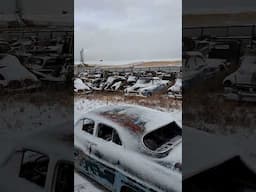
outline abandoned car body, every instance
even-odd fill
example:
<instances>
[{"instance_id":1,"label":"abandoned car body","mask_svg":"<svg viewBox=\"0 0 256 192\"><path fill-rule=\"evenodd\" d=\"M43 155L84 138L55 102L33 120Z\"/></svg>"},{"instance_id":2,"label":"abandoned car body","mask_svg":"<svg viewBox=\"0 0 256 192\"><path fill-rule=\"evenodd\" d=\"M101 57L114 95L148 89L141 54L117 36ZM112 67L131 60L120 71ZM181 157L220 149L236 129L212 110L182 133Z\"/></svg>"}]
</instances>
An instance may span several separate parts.
<instances>
[{"instance_id":1,"label":"abandoned car body","mask_svg":"<svg viewBox=\"0 0 256 192\"><path fill-rule=\"evenodd\" d=\"M74 81L74 91L80 93L90 93L92 92L90 87L85 84L80 78L76 78Z\"/></svg>"},{"instance_id":2,"label":"abandoned car body","mask_svg":"<svg viewBox=\"0 0 256 192\"><path fill-rule=\"evenodd\" d=\"M77 171L82 173L99 183L109 190L118 192L127 190L134 191L181 191L181 160L182 144L181 140L182 134L182 130L179 124L167 113L156 111L148 108L135 106L110 106L97 109L82 116L75 124L75 167Z\"/></svg>"},{"instance_id":3,"label":"abandoned car body","mask_svg":"<svg viewBox=\"0 0 256 192\"><path fill-rule=\"evenodd\" d=\"M65 81L70 66L69 65L67 62L66 58L62 57L52 56L33 56L29 58L27 63L25 65L28 69L36 75L39 79L44 81L61 82Z\"/></svg>"},{"instance_id":4,"label":"abandoned car body","mask_svg":"<svg viewBox=\"0 0 256 192\"><path fill-rule=\"evenodd\" d=\"M167 86L167 81L161 80L160 78L156 77L144 77L142 78L141 78L132 86L125 89L125 94L127 95L131 95L148 96L152 96L152 95L160 92L164 90Z\"/></svg>"},{"instance_id":5,"label":"abandoned car body","mask_svg":"<svg viewBox=\"0 0 256 192\"><path fill-rule=\"evenodd\" d=\"M15 56L6 54L0 54L0 87L5 89L3 90L5 91L11 91L28 90L37 88L40 86L40 82L35 75L34 75L23 66L21 65L19 61ZM18 73L15 72L18 71Z\"/></svg>"},{"instance_id":6,"label":"abandoned car body","mask_svg":"<svg viewBox=\"0 0 256 192\"><path fill-rule=\"evenodd\" d=\"M120 89L122 87L123 87L126 82L126 81L125 77L119 76L112 76L108 77L108 78L104 85L104 90L112 91L116 91Z\"/></svg>"},{"instance_id":7,"label":"abandoned car body","mask_svg":"<svg viewBox=\"0 0 256 192\"><path fill-rule=\"evenodd\" d=\"M183 66L183 72L184 76L183 77L184 87L189 87L200 80L203 75L203 72L206 66L204 60L203 55L199 52L192 51L188 51L188 52L183 53L183 60L182 58Z\"/></svg>"},{"instance_id":8,"label":"abandoned car body","mask_svg":"<svg viewBox=\"0 0 256 192\"><path fill-rule=\"evenodd\" d=\"M238 70L226 77L223 81L224 89L225 93L225 97L229 99L239 100L250 101L256 101L256 56L244 56L241 61L241 65Z\"/></svg>"},{"instance_id":9,"label":"abandoned car body","mask_svg":"<svg viewBox=\"0 0 256 192\"><path fill-rule=\"evenodd\" d=\"M177 78L174 85L169 88L168 91L168 96L172 98L178 99L182 99L182 79L178 78Z\"/></svg>"},{"instance_id":10,"label":"abandoned car body","mask_svg":"<svg viewBox=\"0 0 256 192\"><path fill-rule=\"evenodd\" d=\"M73 190L73 174L74 170L72 150L73 152L73 131L66 125L72 125L71 122L47 128L28 135L21 139L17 139L16 145L9 144L8 141L14 141L9 139L6 144L9 148L5 149L6 153L0 155L0 175L7 179L2 179L0 182L0 191L10 192L13 191L20 191L21 188L26 191L39 192L55 192L59 191L66 192ZM2 144L4 144L3 139L1 139Z\"/></svg>"}]
</instances>

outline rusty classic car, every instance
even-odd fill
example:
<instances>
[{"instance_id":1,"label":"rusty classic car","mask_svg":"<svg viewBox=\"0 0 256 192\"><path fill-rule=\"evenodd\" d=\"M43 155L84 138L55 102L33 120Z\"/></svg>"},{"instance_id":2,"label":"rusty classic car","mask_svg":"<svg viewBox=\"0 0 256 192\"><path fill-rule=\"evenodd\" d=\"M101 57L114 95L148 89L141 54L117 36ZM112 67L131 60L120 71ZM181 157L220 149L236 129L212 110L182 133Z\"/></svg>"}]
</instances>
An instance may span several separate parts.
<instances>
[{"instance_id":1,"label":"rusty classic car","mask_svg":"<svg viewBox=\"0 0 256 192\"><path fill-rule=\"evenodd\" d=\"M181 175L182 129L180 125L170 114L143 107L127 105L129 106L112 106L100 108L84 114L75 124L75 167L76 171L81 173L102 185L107 189L111 191L129 191L133 192L140 191L181 191Z\"/></svg>"}]
</instances>

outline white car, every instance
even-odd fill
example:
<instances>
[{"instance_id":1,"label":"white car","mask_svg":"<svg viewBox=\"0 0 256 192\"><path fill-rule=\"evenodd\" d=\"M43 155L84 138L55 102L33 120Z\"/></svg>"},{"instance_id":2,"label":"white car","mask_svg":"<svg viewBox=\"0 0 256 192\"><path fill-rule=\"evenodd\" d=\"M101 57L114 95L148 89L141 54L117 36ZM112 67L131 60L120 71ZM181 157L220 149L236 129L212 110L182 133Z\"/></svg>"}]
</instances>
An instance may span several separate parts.
<instances>
[{"instance_id":1,"label":"white car","mask_svg":"<svg viewBox=\"0 0 256 192\"><path fill-rule=\"evenodd\" d=\"M194 82L199 82L199 80L203 80L212 78L219 72L225 69L228 64L225 59L216 59L206 58L201 52L197 51L188 51L190 52L185 52L183 55L183 74L184 74L183 78L184 86L191 86L189 85L196 83Z\"/></svg>"},{"instance_id":2,"label":"white car","mask_svg":"<svg viewBox=\"0 0 256 192\"><path fill-rule=\"evenodd\" d=\"M33 56L28 59L27 63L23 64L41 80L43 81L60 82L64 82L66 81L70 66L67 61L66 58L62 57L52 56Z\"/></svg>"},{"instance_id":3,"label":"white car","mask_svg":"<svg viewBox=\"0 0 256 192\"><path fill-rule=\"evenodd\" d=\"M225 91L225 96L228 98L239 100L254 101L256 101L256 56L243 56L241 60L241 65L238 70L226 77L223 81L223 83Z\"/></svg>"},{"instance_id":4,"label":"white car","mask_svg":"<svg viewBox=\"0 0 256 192\"><path fill-rule=\"evenodd\" d=\"M74 173L73 156L72 152L73 150L73 129L68 128L66 127L72 123L66 123L35 132L23 138L15 140L14 137L4 143L2 137L1 142L5 147L0 156L0 174L1 178L6 178L0 180L0 191L5 192L23 191L40 192L59 192L57 191L68 192L74 190L74 183L73 185L74 178L73 171ZM8 141L12 141L15 145L11 145Z\"/></svg>"},{"instance_id":5,"label":"white car","mask_svg":"<svg viewBox=\"0 0 256 192\"><path fill-rule=\"evenodd\" d=\"M11 91L20 91L34 89L40 87L40 82L34 74L33 74L24 67L15 56L6 54L0 54L0 86L2 90Z\"/></svg>"},{"instance_id":6,"label":"white car","mask_svg":"<svg viewBox=\"0 0 256 192\"><path fill-rule=\"evenodd\" d=\"M137 80L137 81L134 85L125 89L125 95L132 95L147 96L151 96L162 91L167 87L168 81L162 80L160 78L156 77L144 77Z\"/></svg>"},{"instance_id":7,"label":"white car","mask_svg":"<svg viewBox=\"0 0 256 192\"><path fill-rule=\"evenodd\" d=\"M182 130L180 124L167 113L162 112L143 107L133 106L110 106L94 110L83 115L75 124L75 167L77 171L82 173L99 183L109 190L114 192L132 191L130 192L145 191L181 191L181 187L182 143Z\"/></svg>"},{"instance_id":8,"label":"white car","mask_svg":"<svg viewBox=\"0 0 256 192\"><path fill-rule=\"evenodd\" d=\"M90 93L92 92L90 87L85 84L80 78L75 78L74 83L74 92L81 93Z\"/></svg>"},{"instance_id":9,"label":"white car","mask_svg":"<svg viewBox=\"0 0 256 192\"><path fill-rule=\"evenodd\" d=\"M120 89L125 84L126 80L126 78L121 76L110 76L110 78L109 76L104 84L104 90L112 91L116 91Z\"/></svg>"},{"instance_id":10,"label":"white car","mask_svg":"<svg viewBox=\"0 0 256 192\"><path fill-rule=\"evenodd\" d=\"M173 86L171 86L168 90L168 96L172 98L178 99L182 99L182 80L181 78L177 78Z\"/></svg>"}]
</instances>

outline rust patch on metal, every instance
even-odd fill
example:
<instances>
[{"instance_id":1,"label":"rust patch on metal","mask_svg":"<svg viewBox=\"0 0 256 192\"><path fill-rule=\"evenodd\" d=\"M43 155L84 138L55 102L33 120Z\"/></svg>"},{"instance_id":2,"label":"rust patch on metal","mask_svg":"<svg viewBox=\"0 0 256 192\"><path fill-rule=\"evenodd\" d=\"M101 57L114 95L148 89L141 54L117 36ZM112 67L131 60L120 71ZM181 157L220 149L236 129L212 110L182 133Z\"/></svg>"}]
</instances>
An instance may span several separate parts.
<instances>
[{"instance_id":1,"label":"rust patch on metal","mask_svg":"<svg viewBox=\"0 0 256 192\"><path fill-rule=\"evenodd\" d=\"M101 112L100 115L105 117L105 118L109 119L123 127L128 128L133 132L136 133L143 133L145 129L145 123L147 123L143 121L137 116L139 115L134 114L130 114L122 113L123 111L124 110L120 109L118 110L117 110Z\"/></svg>"}]
</instances>

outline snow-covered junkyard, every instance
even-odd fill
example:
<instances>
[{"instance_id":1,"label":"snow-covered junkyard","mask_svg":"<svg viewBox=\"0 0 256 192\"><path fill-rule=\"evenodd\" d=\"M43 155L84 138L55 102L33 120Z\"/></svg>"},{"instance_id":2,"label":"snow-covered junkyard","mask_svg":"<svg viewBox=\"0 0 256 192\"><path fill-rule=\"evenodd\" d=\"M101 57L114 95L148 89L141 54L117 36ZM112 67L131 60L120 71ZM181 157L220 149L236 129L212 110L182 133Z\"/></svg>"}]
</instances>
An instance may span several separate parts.
<instances>
[{"instance_id":1,"label":"snow-covered junkyard","mask_svg":"<svg viewBox=\"0 0 256 192\"><path fill-rule=\"evenodd\" d=\"M183 40L184 45L183 50L183 85L186 91L183 101L185 107L183 111L185 124L194 127L210 132L228 134L243 132L243 134L255 134L254 126L255 122L255 103L256 99L255 88L255 41L253 40L254 34L249 30L243 34L246 34L242 39L239 35L246 26L217 26L213 28L211 33L210 27L205 26L201 34L196 32L200 29L196 27L184 29L185 34ZM218 31L217 35L213 31ZM248 25L248 29L252 28Z\"/></svg>"},{"instance_id":2,"label":"snow-covered junkyard","mask_svg":"<svg viewBox=\"0 0 256 192\"><path fill-rule=\"evenodd\" d=\"M151 64L154 67L149 67L141 66L137 69L131 69L129 63L121 67L113 67L109 66L105 67L98 66L98 67L91 65L86 66L82 65L80 67L76 66L77 70L75 70L74 90L76 93L83 94L102 92L113 92L114 94L118 93L122 93L126 96L133 96L150 97L154 95L161 95L166 96L170 93L169 95L179 94L179 98L182 98L182 83L180 79L182 75L181 72L181 64L177 61L175 62L167 61L163 63L160 62L161 66L158 61L152 61ZM176 80L180 82L176 85L179 90L175 89L176 90L170 89L176 82ZM163 66L163 64L168 64L171 66ZM150 62L142 62L145 65Z\"/></svg>"}]
</instances>

